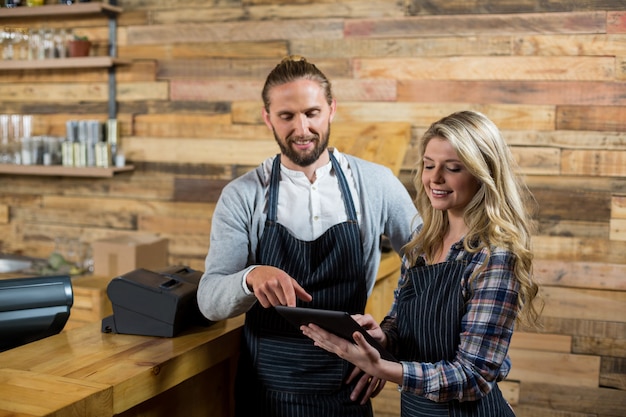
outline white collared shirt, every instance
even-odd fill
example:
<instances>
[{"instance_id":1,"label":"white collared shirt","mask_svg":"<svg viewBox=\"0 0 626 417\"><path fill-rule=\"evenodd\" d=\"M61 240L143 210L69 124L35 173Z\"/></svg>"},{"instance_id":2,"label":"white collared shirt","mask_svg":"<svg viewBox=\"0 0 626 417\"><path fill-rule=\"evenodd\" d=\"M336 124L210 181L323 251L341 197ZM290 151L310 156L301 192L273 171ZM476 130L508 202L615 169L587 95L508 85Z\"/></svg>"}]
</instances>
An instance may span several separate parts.
<instances>
[{"instance_id":1,"label":"white collared shirt","mask_svg":"<svg viewBox=\"0 0 626 417\"><path fill-rule=\"evenodd\" d=\"M316 180L312 184L303 172L291 170L281 164L281 178L278 197L277 221L288 229L296 238L306 241L315 240L331 227L347 220L347 214L337 177L332 168L332 164L329 160L328 164L316 169ZM333 154L339 163L348 183L357 215L357 219L360 224L361 218L360 201L359 201L353 176L346 159L339 151L335 150ZM266 166L266 173L269 177L271 170L271 160L268 171Z\"/></svg>"}]
</instances>

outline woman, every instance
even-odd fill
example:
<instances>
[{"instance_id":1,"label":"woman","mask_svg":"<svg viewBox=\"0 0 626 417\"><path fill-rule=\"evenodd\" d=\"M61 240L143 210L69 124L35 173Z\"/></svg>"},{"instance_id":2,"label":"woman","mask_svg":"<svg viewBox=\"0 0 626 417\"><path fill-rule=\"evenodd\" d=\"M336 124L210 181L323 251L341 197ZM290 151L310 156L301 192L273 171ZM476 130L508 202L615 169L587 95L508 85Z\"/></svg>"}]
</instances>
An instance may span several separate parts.
<instances>
[{"instance_id":1,"label":"woman","mask_svg":"<svg viewBox=\"0 0 626 417\"><path fill-rule=\"evenodd\" d=\"M507 354L515 322L532 325L539 315L533 303L539 289L532 276L530 219L525 209L524 198L529 196L514 174L514 160L497 127L482 114L464 110L441 119L429 128L419 143L420 158L415 181L417 207L424 220L406 246L401 275L391 311L379 327L370 315L354 317L362 326L398 358L399 362L386 361L356 332L353 343L341 339L312 324L301 330L319 346L351 362L367 374L399 384L402 416L514 416L513 412L498 389L497 382L505 378L510 370L510 361Z\"/></svg>"}]
</instances>

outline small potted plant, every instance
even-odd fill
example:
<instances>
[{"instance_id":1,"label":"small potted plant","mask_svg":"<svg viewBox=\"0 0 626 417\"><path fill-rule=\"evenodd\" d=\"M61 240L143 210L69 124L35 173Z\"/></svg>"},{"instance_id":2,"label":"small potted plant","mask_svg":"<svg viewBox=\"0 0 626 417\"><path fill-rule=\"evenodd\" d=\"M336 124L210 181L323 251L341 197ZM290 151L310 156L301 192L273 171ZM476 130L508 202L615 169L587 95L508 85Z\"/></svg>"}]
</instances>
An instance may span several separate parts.
<instances>
[{"instance_id":1,"label":"small potted plant","mask_svg":"<svg viewBox=\"0 0 626 417\"><path fill-rule=\"evenodd\" d=\"M82 57L89 56L91 46L91 42L87 36L82 36L74 35L73 39L68 42L68 51L69 57Z\"/></svg>"}]
</instances>

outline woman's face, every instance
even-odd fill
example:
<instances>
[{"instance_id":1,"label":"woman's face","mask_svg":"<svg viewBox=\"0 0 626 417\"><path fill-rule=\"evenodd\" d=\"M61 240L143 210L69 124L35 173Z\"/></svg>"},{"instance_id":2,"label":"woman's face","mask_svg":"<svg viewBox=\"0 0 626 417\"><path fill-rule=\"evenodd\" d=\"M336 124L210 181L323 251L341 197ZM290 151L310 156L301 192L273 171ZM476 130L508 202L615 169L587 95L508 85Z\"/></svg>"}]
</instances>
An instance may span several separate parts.
<instances>
[{"instance_id":1,"label":"woman's face","mask_svg":"<svg viewBox=\"0 0 626 417\"><path fill-rule=\"evenodd\" d=\"M448 215L462 217L466 207L480 187L480 183L467 169L461 161L452 145L446 140L439 137L434 137L427 143L424 154L423 161L422 183L432 205L435 209L448 211Z\"/></svg>"}]
</instances>

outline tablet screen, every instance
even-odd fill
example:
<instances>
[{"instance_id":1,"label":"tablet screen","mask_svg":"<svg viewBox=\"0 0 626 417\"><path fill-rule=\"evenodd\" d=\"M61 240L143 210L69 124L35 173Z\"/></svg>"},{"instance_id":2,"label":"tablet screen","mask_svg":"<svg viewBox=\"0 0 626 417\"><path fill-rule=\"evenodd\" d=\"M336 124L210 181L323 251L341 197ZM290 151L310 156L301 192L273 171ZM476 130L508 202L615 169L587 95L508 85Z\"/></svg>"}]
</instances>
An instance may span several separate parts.
<instances>
[{"instance_id":1,"label":"tablet screen","mask_svg":"<svg viewBox=\"0 0 626 417\"><path fill-rule=\"evenodd\" d=\"M313 323L324 329L349 341L354 343L353 334L356 331L360 332L365 338L368 343L378 350L382 358L388 360L396 362L397 360L379 343L367 333L368 332L354 320L349 313L345 312L299 307L275 306L276 311L295 326L298 328L302 325L306 325Z\"/></svg>"}]
</instances>

